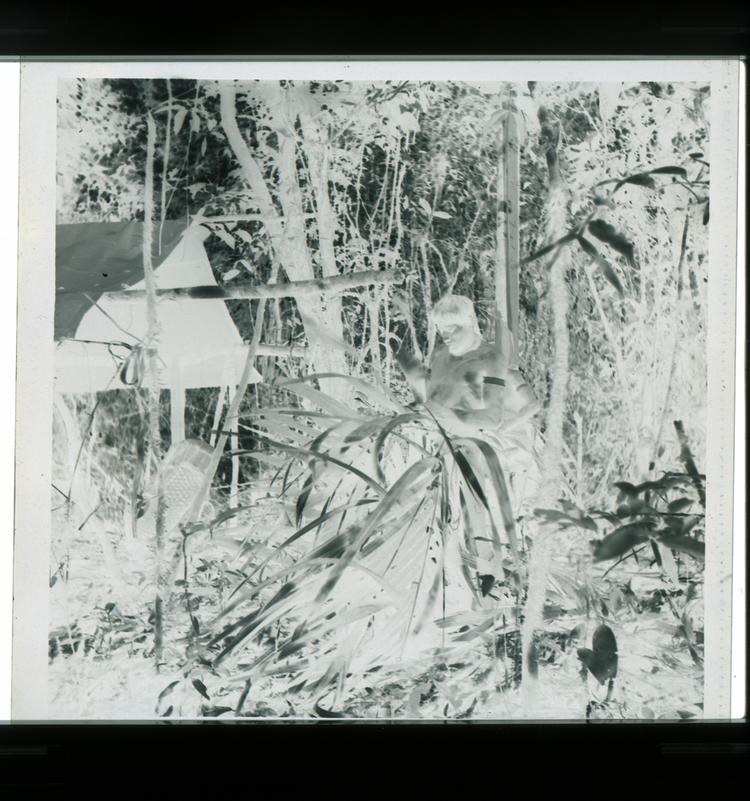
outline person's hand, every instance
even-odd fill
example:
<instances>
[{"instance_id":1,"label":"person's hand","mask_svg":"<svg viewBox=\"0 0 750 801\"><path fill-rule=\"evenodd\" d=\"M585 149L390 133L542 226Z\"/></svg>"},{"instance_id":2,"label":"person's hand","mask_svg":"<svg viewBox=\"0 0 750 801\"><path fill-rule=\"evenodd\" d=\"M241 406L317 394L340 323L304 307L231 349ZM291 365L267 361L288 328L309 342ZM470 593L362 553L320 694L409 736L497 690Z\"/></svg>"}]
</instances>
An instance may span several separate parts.
<instances>
[{"instance_id":1,"label":"person's hand","mask_svg":"<svg viewBox=\"0 0 750 801\"><path fill-rule=\"evenodd\" d=\"M464 419L453 410L434 401L425 403L425 407L428 412L436 421L448 434L459 437L475 437L480 433L477 425L471 423L468 419Z\"/></svg>"}]
</instances>

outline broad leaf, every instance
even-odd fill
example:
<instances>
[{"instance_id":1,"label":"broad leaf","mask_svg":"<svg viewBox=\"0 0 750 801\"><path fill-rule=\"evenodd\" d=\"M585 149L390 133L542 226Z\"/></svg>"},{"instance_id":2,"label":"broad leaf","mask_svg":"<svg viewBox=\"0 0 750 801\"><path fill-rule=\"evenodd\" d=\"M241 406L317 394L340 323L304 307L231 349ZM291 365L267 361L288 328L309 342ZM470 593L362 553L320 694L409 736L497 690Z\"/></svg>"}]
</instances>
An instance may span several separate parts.
<instances>
[{"instance_id":1,"label":"broad leaf","mask_svg":"<svg viewBox=\"0 0 750 801\"><path fill-rule=\"evenodd\" d=\"M666 166L664 167L660 167L649 171L650 174L657 175L665 174L678 176L687 181L687 173L685 168L678 166Z\"/></svg>"},{"instance_id":2,"label":"broad leaf","mask_svg":"<svg viewBox=\"0 0 750 801\"><path fill-rule=\"evenodd\" d=\"M420 208L428 217L432 215L432 210L430 205L427 201L420 197L417 202Z\"/></svg>"},{"instance_id":3,"label":"broad leaf","mask_svg":"<svg viewBox=\"0 0 750 801\"><path fill-rule=\"evenodd\" d=\"M687 554L697 559L705 560L705 543L687 535L675 535L667 532L670 530L663 530L664 532L657 532L658 541L663 545L673 550Z\"/></svg>"},{"instance_id":4,"label":"broad leaf","mask_svg":"<svg viewBox=\"0 0 750 801\"><path fill-rule=\"evenodd\" d=\"M608 680L613 678L617 675L618 661L618 651L617 642L614 634L609 626L602 624L594 632L592 644L592 649L578 649L577 654L579 658L600 684L604 685Z\"/></svg>"},{"instance_id":5,"label":"broad leaf","mask_svg":"<svg viewBox=\"0 0 750 801\"><path fill-rule=\"evenodd\" d=\"M639 173L628 177L622 180L621 184L631 184L645 186L649 188L656 188L656 183L652 177L647 173Z\"/></svg>"},{"instance_id":6,"label":"broad leaf","mask_svg":"<svg viewBox=\"0 0 750 801\"><path fill-rule=\"evenodd\" d=\"M593 560L598 561L618 558L636 546L647 541L651 531L639 522L618 528L594 544Z\"/></svg>"},{"instance_id":7,"label":"broad leaf","mask_svg":"<svg viewBox=\"0 0 750 801\"><path fill-rule=\"evenodd\" d=\"M580 235L577 240L584 251L594 260L601 270L603 275L616 290L621 297L625 294L621 283L614 269L609 263L597 250L590 242Z\"/></svg>"},{"instance_id":8,"label":"broad leaf","mask_svg":"<svg viewBox=\"0 0 750 801\"><path fill-rule=\"evenodd\" d=\"M592 235L601 241L607 244L620 254L624 256L631 265L635 266L634 248L633 244L610 224L603 220L599 219L594 219L588 225L588 229Z\"/></svg>"},{"instance_id":9,"label":"broad leaf","mask_svg":"<svg viewBox=\"0 0 750 801\"><path fill-rule=\"evenodd\" d=\"M173 125L174 135L178 134L185 120L187 113L187 109L182 106L176 110L173 120Z\"/></svg>"}]
</instances>

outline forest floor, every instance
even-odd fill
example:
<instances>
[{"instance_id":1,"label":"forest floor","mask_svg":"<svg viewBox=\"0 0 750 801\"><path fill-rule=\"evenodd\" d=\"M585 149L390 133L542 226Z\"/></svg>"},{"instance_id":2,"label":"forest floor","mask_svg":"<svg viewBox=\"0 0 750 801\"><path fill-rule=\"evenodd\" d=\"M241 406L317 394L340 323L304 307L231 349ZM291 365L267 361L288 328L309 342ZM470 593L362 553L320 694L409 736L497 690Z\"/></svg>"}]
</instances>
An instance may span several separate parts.
<instances>
[{"instance_id":1,"label":"forest floor","mask_svg":"<svg viewBox=\"0 0 750 801\"><path fill-rule=\"evenodd\" d=\"M243 679L243 668L252 663L252 648L232 665L234 669L217 674L188 657L191 628L186 602L201 628L218 616L239 578L241 544L248 532L292 532L283 523L277 499L266 497L255 488L236 499L246 509L209 534L198 535L188 549L187 581L178 577L167 619L170 632L158 671L155 664L151 568L154 554L145 537L124 534L121 526L92 516L83 528L68 517L64 507L54 513L53 574L50 581L50 625L49 678L51 718L60 719L148 719L160 716L323 717L426 719L520 719L526 715L519 685L518 627L481 632L465 640L453 636L450 649L425 655L385 669L376 676L354 676L338 696L314 697L294 690L293 675L267 675L250 686ZM701 717L702 666L682 647L680 625L669 617L657 592L651 606L629 604L627 597L610 613L609 622L617 632L620 665L612 689L598 683L582 666L577 650L588 643L600 617L548 602L538 644L539 672L535 687L535 718L578 720L588 716L621 719L667 719ZM653 570L626 568L627 586L638 590L638 582L653 586ZM563 555L556 560L560 576L569 568Z\"/></svg>"}]
</instances>

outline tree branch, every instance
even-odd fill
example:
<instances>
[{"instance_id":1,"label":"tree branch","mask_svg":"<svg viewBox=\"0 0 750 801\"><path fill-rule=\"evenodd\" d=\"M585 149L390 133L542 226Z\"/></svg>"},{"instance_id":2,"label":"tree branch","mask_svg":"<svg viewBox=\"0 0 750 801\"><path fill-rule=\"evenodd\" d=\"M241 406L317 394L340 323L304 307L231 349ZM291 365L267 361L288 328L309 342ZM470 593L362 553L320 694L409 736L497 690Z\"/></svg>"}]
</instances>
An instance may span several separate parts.
<instances>
[{"instance_id":1,"label":"tree branch","mask_svg":"<svg viewBox=\"0 0 750 801\"><path fill-rule=\"evenodd\" d=\"M216 300L278 298L295 297L303 295L318 295L322 293L336 294L355 287L401 283L405 277L403 273L396 271L371 270L351 273L345 275L321 279L288 282L271 285L238 284L233 286L222 287L215 285L205 285L154 290L158 299L171 299L188 298L198 300ZM147 297L147 289L110 291L106 293L109 298L130 299Z\"/></svg>"}]
</instances>

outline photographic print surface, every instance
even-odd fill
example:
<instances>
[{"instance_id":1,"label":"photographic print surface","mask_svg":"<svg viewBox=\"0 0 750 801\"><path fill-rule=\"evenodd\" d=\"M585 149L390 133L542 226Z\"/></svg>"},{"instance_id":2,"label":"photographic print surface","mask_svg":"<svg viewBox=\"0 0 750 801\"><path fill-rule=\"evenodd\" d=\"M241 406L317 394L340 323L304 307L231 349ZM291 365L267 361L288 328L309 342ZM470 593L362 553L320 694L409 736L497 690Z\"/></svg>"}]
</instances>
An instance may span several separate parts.
<instances>
[{"instance_id":1,"label":"photographic print surface","mask_svg":"<svg viewBox=\"0 0 750 801\"><path fill-rule=\"evenodd\" d=\"M55 223L47 645L47 706L49 718L303 718L668 720L704 717L707 518L708 362L713 85L699 80L239 80L82 77L57 82Z\"/></svg>"}]
</instances>

